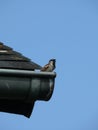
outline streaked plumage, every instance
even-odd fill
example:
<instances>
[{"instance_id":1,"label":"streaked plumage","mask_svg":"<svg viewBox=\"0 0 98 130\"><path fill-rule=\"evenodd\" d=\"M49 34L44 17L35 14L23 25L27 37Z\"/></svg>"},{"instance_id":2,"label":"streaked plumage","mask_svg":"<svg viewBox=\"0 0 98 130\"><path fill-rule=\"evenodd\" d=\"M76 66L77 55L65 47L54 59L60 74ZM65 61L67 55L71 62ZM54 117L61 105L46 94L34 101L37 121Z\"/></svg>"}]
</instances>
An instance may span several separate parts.
<instances>
[{"instance_id":1,"label":"streaked plumage","mask_svg":"<svg viewBox=\"0 0 98 130\"><path fill-rule=\"evenodd\" d=\"M55 68L56 66L55 65L56 59L52 59L48 61L50 62L47 64L43 67L42 67L41 71L52 72Z\"/></svg>"}]
</instances>

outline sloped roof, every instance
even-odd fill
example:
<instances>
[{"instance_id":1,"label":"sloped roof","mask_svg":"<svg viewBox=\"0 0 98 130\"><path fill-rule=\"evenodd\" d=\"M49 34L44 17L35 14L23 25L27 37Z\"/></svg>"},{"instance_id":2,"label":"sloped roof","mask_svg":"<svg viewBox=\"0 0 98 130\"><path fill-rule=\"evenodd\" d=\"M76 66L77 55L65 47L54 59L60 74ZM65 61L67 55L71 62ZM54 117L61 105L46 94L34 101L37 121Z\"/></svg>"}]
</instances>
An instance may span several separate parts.
<instances>
[{"instance_id":1,"label":"sloped roof","mask_svg":"<svg viewBox=\"0 0 98 130\"><path fill-rule=\"evenodd\" d=\"M7 46L0 42L0 68L15 69L30 70L41 69L41 66L33 62L28 58L22 55L22 54L15 51L11 48Z\"/></svg>"}]
</instances>

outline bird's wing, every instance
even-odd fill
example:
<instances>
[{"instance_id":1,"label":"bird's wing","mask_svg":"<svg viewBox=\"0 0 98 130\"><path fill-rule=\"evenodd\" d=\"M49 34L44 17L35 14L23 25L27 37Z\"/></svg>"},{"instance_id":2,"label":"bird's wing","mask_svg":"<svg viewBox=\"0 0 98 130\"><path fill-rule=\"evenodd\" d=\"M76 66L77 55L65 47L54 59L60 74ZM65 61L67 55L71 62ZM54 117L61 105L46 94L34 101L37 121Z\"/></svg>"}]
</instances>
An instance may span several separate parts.
<instances>
[{"instance_id":1,"label":"bird's wing","mask_svg":"<svg viewBox=\"0 0 98 130\"><path fill-rule=\"evenodd\" d=\"M45 66L41 68L41 71L46 71L49 66L47 63Z\"/></svg>"}]
</instances>

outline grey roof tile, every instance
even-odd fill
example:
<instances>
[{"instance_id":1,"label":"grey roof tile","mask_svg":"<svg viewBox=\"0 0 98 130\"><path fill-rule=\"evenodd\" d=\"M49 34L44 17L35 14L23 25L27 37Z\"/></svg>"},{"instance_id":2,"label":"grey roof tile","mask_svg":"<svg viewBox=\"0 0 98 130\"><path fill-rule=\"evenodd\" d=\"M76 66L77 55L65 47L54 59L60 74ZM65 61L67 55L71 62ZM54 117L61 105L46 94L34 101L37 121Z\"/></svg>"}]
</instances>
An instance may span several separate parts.
<instances>
[{"instance_id":1,"label":"grey roof tile","mask_svg":"<svg viewBox=\"0 0 98 130\"><path fill-rule=\"evenodd\" d=\"M0 68L18 69L29 70L41 69L41 66L37 64L34 62L33 62L28 58L24 56L20 53L15 51L11 48L7 46L0 42Z\"/></svg>"}]
</instances>

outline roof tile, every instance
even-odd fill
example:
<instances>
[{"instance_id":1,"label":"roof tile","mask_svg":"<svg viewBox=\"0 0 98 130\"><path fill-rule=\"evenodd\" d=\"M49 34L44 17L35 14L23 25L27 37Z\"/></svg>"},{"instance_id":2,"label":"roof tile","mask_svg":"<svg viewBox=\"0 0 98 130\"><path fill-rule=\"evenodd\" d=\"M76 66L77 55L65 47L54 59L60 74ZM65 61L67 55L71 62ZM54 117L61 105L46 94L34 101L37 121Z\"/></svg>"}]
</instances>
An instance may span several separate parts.
<instances>
[{"instance_id":1,"label":"roof tile","mask_svg":"<svg viewBox=\"0 0 98 130\"><path fill-rule=\"evenodd\" d=\"M0 68L18 69L30 70L41 69L41 66L33 62L28 58L24 56L20 53L15 51L11 48L7 46L0 42Z\"/></svg>"}]
</instances>

